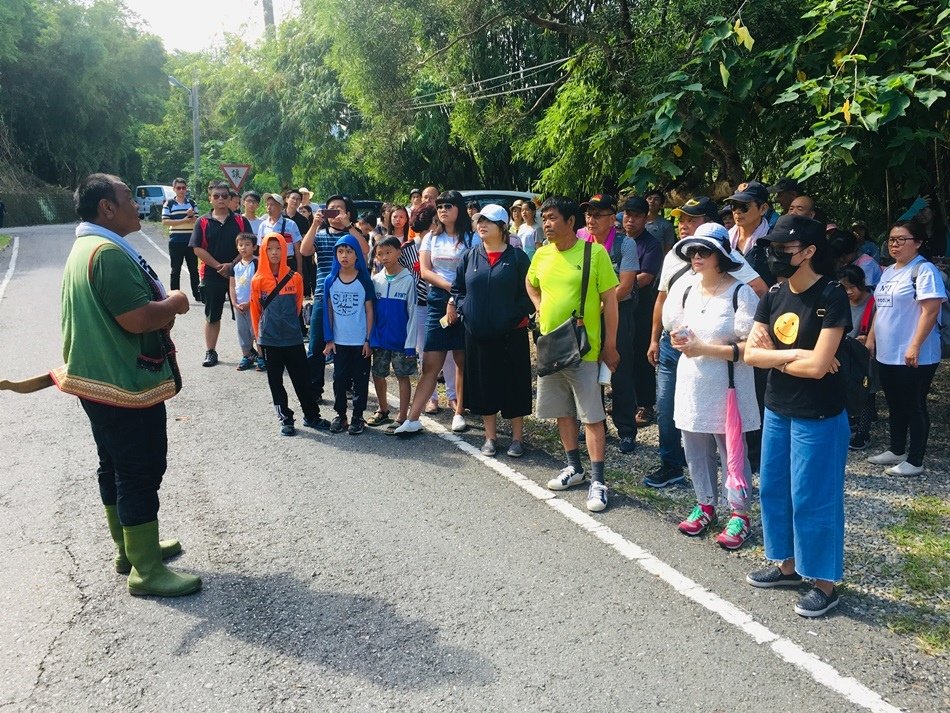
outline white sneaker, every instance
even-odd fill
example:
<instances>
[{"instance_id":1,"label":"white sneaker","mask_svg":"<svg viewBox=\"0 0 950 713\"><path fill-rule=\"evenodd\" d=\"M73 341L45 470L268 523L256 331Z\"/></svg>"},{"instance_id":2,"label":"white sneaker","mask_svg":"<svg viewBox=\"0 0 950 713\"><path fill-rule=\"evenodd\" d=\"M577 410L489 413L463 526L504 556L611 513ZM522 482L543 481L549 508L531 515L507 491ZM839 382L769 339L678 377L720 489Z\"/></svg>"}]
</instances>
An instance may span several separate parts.
<instances>
[{"instance_id":1,"label":"white sneaker","mask_svg":"<svg viewBox=\"0 0 950 713\"><path fill-rule=\"evenodd\" d=\"M464 432L469 427L463 415L459 414L455 414L452 419L451 430L454 432Z\"/></svg>"},{"instance_id":2,"label":"white sneaker","mask_svg":"<svg viewBox=\"0 0 950 713\"><path fill-rule=\"evenodd\" d=\"M868 457L867 461L872 464L879 465L895 465L904 462L906 459L906 455L897 455L888 450L873 456Z\"/></svg>"},{"instance_id":3,"label":"white sneaker","mask_svg":"<svg viewBox=\"0 0 950 713\"><path fill-rule=\"evenodd\" d=\"M592 512L600 512L606 509L608 500L607 491L607 487L603 482L592 481L589 487L586 503L587 509Z\"/></svg>"},{"instance_id":4,"label":"white sneaker","mask_svg":"<svg viewBox=\"0 0 950 713\"><path fill-rule=\"evenodd\" d=\"M394 434L398 436L405 437L419 432L423 430L423 427L420 420L411 420L407 418L404 422L393 431Z\"/></svg>"},{"instance_id":5,"label":"white sneaker","mask_svg":"<svg viewBox=\"0 0 950 713\"><path fill-rule=\"evenodd\" d=\"M561 470L558 476L548 481L547 488L551 490L564 490L582 483L587 479L587 475L583 470L576 472L572 466L567 466Z\"/></svg>"},{"instance_id":6,"label":"white sneaker","mask_svg":"<svg viewBox=\"0 0 950 713\"><path fill-rule=\"evenodd\" d=\"M922 466L915 466L906 461L904 461L885 470L884 473L888 475L903 476L917 476L922 475L924 470Z\"/></svg>"}]
</instances>

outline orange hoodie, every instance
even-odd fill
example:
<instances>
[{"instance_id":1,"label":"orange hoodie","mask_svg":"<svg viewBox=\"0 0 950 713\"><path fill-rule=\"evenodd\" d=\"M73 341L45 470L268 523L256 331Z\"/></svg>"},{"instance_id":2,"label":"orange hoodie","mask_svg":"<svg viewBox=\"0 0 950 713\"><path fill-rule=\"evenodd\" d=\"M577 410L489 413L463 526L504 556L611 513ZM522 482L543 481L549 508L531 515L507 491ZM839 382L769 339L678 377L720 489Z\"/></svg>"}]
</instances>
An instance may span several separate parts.
<instances>
[{"instance_id":1,"label":"orange hoodie","mask_svg":"<svg viewBox=\"0 0 950 713\"><path fill-rule=\"evenodd\" d=\"M301 276L295 272L268 307L263 334L262 330L262 302L290 270L287 264L287 245L283 237L276 233L269 233L263 237L259 252L258 267L251 282L250 314L255 335L262 345L273 346L289 346L295 343L302 343L302 334L300 330L299 317L303 304L303 282ZM281 256L276 277L267 255L268 244L275 242L280 245Z\"/></svg>"}]
</instances>

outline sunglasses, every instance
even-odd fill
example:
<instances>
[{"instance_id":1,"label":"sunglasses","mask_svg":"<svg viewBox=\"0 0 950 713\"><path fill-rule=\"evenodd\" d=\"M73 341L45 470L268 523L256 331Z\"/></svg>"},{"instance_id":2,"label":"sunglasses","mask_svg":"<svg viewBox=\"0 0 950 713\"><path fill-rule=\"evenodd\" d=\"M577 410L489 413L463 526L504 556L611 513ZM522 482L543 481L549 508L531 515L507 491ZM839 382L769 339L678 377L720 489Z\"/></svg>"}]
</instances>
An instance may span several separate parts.
<instances>
[{"instance_id":1,"label":"sunglasses","mask_svg":"<svg viewBox=\"0 0 950 713\"><path fill-rule=\"evenodd\" d=\"M778 258L779 256L786 255L793 256L801 252L809 246L796 245L790 246L787 245L781 248L777 248L769 245L766 249L767 256L769 256ZM798 249L788 250L789 247Z\"/></svg>"},{"instance_id":2,"label":"sunglasses","mask_svg":"<svg viewBox=\"0 0 950 713\"><path fill-rule=\"evenodd\" d=\"M229 198L229 194L225 193L215 193L211 194L211 199L227 199Z\"/></svg>"},{"instance_id":3,"label":"sunglasses","mask_svg":"<svg viewBox=\"0 0 950 713\"><path fill-rule=\"evenodd\" d=\"M608 218L606 217L611 217L615 214L611 212L586 212L585 216L597 219Z\"/></svg>"},{"instance_id":4,"label":"sunglasses","mask_svg":"<svg viewBox=\"0 0 950 713\"><path fill-rule=\"evenodd\" d=\"M685 252L687 259L691 259L695 256L706 259L712 256L713 250L706 247L690 247Z\"/></svg>"},{"instance_id":5,"label":"sunglasses","mask_svg":"<svg viewBox=\"0 0 950 713\"><path fill-rule=\"evenodd\" d=\"M456 206L452 203L438 203L436 206L437 210L447 210Z\"/></svg>"},{"instance_id":6,"label":"sunglasses","mask_svg":"<svg viewBox=\"0 0 950 713\"><path fill-rule=\"evenodd\" d=\"M750 205L749 203L742 203L732 202L731 207L733 212L737 212L744 213L748 212Z\"/></svg>"}]
</instances>

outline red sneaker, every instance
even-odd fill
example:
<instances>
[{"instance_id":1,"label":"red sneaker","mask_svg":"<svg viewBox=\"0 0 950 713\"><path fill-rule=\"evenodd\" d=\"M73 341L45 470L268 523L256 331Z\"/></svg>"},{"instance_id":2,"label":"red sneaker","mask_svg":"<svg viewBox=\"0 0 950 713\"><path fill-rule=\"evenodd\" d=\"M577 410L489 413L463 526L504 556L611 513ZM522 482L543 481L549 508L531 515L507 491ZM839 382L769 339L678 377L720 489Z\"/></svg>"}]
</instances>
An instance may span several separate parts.
<instances>
[{"instance_id":1,"label":"red sneaker","mask_svg":"<svg viewBox=\"0 0 950 713\"><path fill-rule=\"evenodd\" d=\"M687 518L679 523L678 529L685 535L693 537L698 536L705 532L710 525L716 522L716 514L712 505L703 505L697 504Z\"/></svg>"},{"instance_id":2,"label":"red sneaker","mask_svg":"<svg viewBox=\"0 0 950 713\"><path fill-rule=\"evenodd\" d=\"M748 516L733 513L722 532L715 539L722 548L729 550L737 550L743 545L750 535L750 526Z\"/></svg>"}]
</instances>

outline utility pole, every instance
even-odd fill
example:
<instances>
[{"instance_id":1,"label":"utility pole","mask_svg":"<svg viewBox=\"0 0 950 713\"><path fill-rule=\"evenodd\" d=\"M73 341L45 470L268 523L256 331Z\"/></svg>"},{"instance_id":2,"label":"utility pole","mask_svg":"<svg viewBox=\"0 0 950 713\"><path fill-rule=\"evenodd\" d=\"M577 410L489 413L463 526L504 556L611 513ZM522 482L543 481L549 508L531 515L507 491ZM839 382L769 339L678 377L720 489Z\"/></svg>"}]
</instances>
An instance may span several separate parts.
<instances>
[{"instance_id":1,"label":"utility pole","mask_svg":"<svg viewBox=\"0 0 950 713\"><path fill-rule=\"evenodd\" d=\"M200 140L199 117L199 99L198 84L197 80L190 89L174 77L168 74L167 79L170 85L174 86L188 93L189 95L189 106L192 110L193 117L193 149L194 175L192 183L195 187L195 190L199 190L197 186L200 168Z\"/></svg>"}]
</instances>

